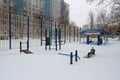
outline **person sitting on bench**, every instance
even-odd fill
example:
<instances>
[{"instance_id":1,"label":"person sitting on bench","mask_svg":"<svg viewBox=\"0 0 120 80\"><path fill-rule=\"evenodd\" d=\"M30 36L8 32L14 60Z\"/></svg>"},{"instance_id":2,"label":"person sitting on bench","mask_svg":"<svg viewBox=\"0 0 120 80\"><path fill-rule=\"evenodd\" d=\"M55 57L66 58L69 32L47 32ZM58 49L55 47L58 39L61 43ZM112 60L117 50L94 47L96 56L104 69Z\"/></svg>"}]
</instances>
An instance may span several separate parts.
<instances>
[{"instance_id":1,"label":"person sitting on bench","mask_svg":"<svg viewBox=\"0 0 120 80\"><path fill-rule=\"evenodd\" d=\"M95 50L93 46L90 52L88 52L87 57L88 58L89 58L93 55L95 55Z\"/></svg>"},{"instance_id":2,"label":"person sitting on bench","mask_svg":"<svg viewBox=\"0 0 120 80\"><path fill-rule=\"evenodd\" d=\"M93 46L91 50L91 51L93 54L94 56L95 54L95 50Z\"/></svg>"}]
</instances>

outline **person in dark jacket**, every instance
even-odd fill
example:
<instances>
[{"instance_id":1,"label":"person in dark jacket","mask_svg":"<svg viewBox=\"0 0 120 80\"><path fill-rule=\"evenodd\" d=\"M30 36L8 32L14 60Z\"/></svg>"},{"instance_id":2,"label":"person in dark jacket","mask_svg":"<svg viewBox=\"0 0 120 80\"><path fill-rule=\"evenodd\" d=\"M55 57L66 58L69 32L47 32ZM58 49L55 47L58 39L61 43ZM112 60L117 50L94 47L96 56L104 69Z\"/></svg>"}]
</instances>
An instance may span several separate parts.
<instances>
[{"instance_id":1,"label":"person in dark jacket","mask_svg":"<svg viewBox=\"0 0 120 80\"><path fill-rule=\"evenodd\" d=\"M95 54L95 50L93 46L91 50L91 51L93 54L94 56Z\"/></svg>"},{"instance_id":2,"label":"person in dark jacket","mask_svg":"<svg viewBox=\"0 0 120 80\"><path fill-rule=\"evenodd\" d=\"M93 55L95 55L95 50L93 46L90 52L88 52L87 57L88 58L89 58Z\"/></svg>"}]
</instances>

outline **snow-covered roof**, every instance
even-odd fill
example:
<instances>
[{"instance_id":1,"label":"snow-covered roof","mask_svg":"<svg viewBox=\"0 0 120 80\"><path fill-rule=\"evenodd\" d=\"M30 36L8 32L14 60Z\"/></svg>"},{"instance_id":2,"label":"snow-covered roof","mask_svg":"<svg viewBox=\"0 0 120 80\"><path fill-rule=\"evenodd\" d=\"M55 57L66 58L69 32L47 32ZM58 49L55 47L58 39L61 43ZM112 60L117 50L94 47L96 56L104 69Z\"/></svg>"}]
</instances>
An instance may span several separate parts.
<instances>
[{"instance_id":1,"label":"snow-covered roof","mask_svg":"<svg viewBox=\"0 0 120 80\"><path fill-rule=\"evenodd\" d=\"M98 29L86 29L88 30L84 30L80 31L80 33L81 35L89 33L98 33L106 35L108 35L108 32L106 30Z\"/></svg>"}]
</instances>

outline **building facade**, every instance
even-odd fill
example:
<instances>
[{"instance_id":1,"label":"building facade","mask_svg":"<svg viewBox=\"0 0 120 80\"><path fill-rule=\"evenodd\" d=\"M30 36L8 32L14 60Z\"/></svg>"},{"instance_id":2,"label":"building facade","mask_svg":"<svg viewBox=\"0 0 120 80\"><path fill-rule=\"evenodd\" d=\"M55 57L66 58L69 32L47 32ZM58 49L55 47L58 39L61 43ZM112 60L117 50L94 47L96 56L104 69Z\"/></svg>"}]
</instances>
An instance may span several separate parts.
<instances>
[{"instance_id":1,"label":"building facade","mask_svg":"<svg viewBox=\"0 0 120 80\"><path fill-rule=\"evenodd\" d=\"M65 22L69 23L69 3L68 5L65 1L64 3L64 0L0 0L0 11L7 12L11 11L9 12L19 15L28 16L38 18L42 17L43 19L48 20L52 20L56 21Z\"/></svg>"},{"instance_id":2,"label":"building facade","mask_svg":"<svg viewBox=\"0 0 120 80\"><path fill-rule=\"evenodd\" d=\"M68 5L65 1L62 5L62 6L61 10L62 8L61 13L61 22L64 23L69 24L69 3Z\"/></svg>"}]
</instances>

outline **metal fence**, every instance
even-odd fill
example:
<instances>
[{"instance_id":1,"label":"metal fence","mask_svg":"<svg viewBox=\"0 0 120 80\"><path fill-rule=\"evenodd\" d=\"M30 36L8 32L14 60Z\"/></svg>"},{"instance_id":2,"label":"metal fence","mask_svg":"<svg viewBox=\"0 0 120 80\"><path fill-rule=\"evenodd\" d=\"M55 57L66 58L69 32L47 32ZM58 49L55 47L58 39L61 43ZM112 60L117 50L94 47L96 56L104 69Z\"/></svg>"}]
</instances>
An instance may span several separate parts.
<instances>
[{"instance_id":1,"label":"metal fence","mask_svg":"<svg viewBox=\"0 0 120 80\"><path fill-rule=\"evenodd\" d=\"M52 28L50 29L58 28L56 29L60 28L61 30L61 38L64 42L69 41L69 42L77 40L78 41L79 32L79 28L77 27L69 27L71 26L64 24L59 23L61 22L50 20L45 20L41 18L41 19L34 18L27 16L29 17L13 14L2 12L0 12L0 51L10 49L19 48L19 45L20 41L24 42L29 41L29 45L30 47L33 46L42 46L43 41L45 37L45 29L48 29Z\"/></svg>"}]
</instances>

